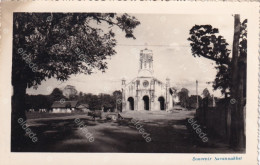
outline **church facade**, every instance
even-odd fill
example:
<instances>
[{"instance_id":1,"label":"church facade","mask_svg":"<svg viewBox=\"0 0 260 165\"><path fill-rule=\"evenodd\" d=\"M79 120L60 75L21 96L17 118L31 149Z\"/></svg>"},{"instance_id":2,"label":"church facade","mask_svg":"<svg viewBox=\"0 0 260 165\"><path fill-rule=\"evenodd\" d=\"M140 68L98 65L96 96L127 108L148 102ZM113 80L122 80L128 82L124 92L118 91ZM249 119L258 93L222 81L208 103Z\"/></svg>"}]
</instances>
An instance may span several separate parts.
<instances>
[{"instance_id":1,"label":"church facade","mask_svg":"<svg viewBox=\"0 0 260 165\"><path fill-rule=\"evenodd\" d=\"M122 111L131 110L138 111L136 110L157 111L164 110L166 111L172 109L173 105L173 101L172 96L170 93L170 79L166 78L165 83L159 80L153 76L154 71L153 68L153 51L146 48L140 52L139 68L138 72L138 76L131 81L127 83L125 79L122 80Z\"/></svg>"}]
</instances>

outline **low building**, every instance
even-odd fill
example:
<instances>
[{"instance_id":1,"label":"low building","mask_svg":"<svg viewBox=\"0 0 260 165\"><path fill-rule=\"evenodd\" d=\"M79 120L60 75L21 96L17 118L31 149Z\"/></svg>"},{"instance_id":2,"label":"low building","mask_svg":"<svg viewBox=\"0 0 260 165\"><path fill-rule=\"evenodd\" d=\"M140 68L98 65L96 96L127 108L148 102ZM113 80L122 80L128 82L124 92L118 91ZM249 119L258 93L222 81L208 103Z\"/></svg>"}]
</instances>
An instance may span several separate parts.
<instances>
[{"instance_id":1,"label":"low building","mask_svg":"<svg viewBox=\"0 0 260 165\"><path fill-rule=\"evenodd\" d=\"M78 101L55 101L52 105L52 107L51 105L52 113L70 113L75 111L78 105Z\"/></svg>"},{"instance_id":2,"label":"low building","mask_svg":"<svg viewBox=\"0 0 260 165\"><path fill-rule=\"evenodd\" d=\"M89 112L90 110L89 109L89 105L87 104L78 104L76 108L78 111L85 112Z\"/></svg>"}]
</instances>

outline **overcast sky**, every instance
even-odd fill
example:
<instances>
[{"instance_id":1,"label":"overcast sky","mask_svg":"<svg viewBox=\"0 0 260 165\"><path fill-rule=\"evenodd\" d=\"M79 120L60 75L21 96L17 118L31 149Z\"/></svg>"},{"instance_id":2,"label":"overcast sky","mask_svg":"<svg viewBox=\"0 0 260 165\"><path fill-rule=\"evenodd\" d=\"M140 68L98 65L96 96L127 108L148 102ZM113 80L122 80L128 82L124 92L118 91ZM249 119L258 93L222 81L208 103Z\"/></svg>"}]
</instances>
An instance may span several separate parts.
<instances>
[{"instance_id":1,"label":"overcast sky","mask_svg":"<svg viewBox=\"0 0 260 165\"><path fill-rule=\"evenodd\" d=\"M147 48L153 50L154 66L154 76L165 83L166 77L169 77L171 81L171 86L175 87L180 90L183 87L187 88L190 92L190 94L195 94L195 81L199 80L199 94L201 94L204 88L208 88L210 92L216 96L220 96L220 92L218 91L213 92L212 84L206 84L206 82L213 81L216 74L215 63L202 57L198 58L193 57L191 53L191 49L187 40L189 36L189 31L195 24L200 25L209 24L216 28L218 28L220 33L227 41L231 46L233 35L234 19L232 15L173 15L129 14L136 17L141 23L135 30L134 33L136 40L132 39L126 39L122 32L115 28L116 33L116 37L118 44L115 49L117 53L108 60L108 68L105 74L98 71L97 73L90 75L73 75L67 82L60 82L54 79L50 79L42 83L37 90L33 89L27 89L27 94L48 94L56 87L63 89L67 85L71 85L75 86L77 90L86 93L92 93L96 94L101 93L111 93L115 90L120 90L121 80L124 76L128 82L137 76L139 63L139 52L146 47L144 43L147 43Z\"/></svg>"}]
</instances>

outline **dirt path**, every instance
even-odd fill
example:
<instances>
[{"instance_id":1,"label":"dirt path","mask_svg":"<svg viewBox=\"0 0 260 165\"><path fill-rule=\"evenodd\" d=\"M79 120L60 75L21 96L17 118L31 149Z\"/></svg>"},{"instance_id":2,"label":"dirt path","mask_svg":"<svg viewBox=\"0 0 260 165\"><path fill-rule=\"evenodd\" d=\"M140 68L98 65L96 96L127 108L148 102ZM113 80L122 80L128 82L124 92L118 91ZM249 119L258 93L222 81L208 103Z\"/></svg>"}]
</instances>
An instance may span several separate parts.
<instances>
[{"instance_id":1,"label":"dirt path","mask_svg":"<svg viewBox=\"0 0 260 165\"><path fill-rule=\"evenodd\" d=\"M92 121L89 116L83 115L67 116L61 117L37 119L29 119L28 123L30 127L36 134L39 140L37 143L29 143L24 151L39 152L133 152L138 153L142 152L149 153L184 153L213 152L226 150L225 146L213 149L209 147L204 147L198 146L185 125L186 123L185 119L193 116L194 111L178 111L171 113L150 113L150 114L138 112L121 113L125 117L133 118L138 124L134 125L134 123L115 122L103 120ZM77 125L75 118L82 122L81 126ZM90 133L94 140L91 142L88 136ZM147 142L147 137L150 137L151 141ZM140 134L140 127L144 129ZM149 134L149 136L143 136Z\"/></svg>"}]
</instances>

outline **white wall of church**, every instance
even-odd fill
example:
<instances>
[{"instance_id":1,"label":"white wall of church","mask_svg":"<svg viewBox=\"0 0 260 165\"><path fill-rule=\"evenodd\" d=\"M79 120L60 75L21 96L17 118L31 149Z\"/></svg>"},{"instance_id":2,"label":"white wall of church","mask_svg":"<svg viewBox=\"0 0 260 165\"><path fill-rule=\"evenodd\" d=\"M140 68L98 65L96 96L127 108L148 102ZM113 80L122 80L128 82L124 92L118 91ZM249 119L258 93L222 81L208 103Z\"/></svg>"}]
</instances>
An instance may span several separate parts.
<instances>
[{"instance_id":1,"label":"white wall of church","mask_svg":"<svg viewBox=\"0 0 260 165\"><path fill-rule=\"evenodd\" d=\"M162 81L157 80L152 77L138 77L132 81L124 86L123 89L125 106L124 110L130 110L134 107L134 110L145 110L145 103L144 98L145 96L149 98L149 102L148 109L153 111L164 109L168 110L168 109L172 108L172 97L169 92L169 90L166 86L166 84L161 82ZM161 103L160 104L159 98L160 98L165 101ZM133 102L134 106L132 108L131 105L131 101L134 100ZM160 105L163 104L163 106Z\"/></svg>"},{"instance_id":2,"label":"white wall of church","mask_svg":"<svg viewBox=\"0 0 260 165\"><path fill-rule=\"evenodd\" d=\"M146 49L140 51L140 55L138 75L135 79L128 83L125 82L125 80L122 80L123 106L123 110L146 110L153 111L164 110L168 110L172 108L172 97L169 92L169 79L166 79L166 83L163 82L153 77L153 54L152 50Z\"/></svg>"}]
</instances>

